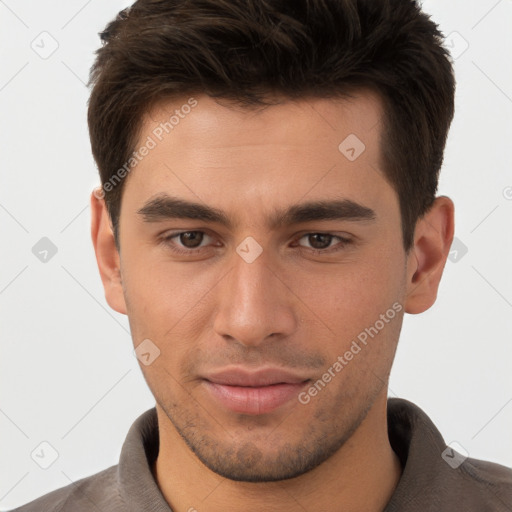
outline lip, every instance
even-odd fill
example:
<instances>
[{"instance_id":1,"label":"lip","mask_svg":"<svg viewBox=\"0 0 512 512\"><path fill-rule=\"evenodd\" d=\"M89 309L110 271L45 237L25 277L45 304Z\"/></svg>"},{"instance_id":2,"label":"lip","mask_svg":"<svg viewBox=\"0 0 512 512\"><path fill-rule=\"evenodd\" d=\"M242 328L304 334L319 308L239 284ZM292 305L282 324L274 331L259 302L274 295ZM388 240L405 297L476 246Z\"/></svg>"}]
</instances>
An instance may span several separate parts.
<instances>
[{"instance_id":1,"label":"lip","mask_svg":"<svg viewBox=\"0 0 512 512\"><path fill-rule=\"evenodd\" d=\"M277 368L268 368L252 371L239 368L229 368L203 376L203 385L210 396L224 407L235 413L251 415L260 415L274 411L296 397L300 391L310 379L298 375L292 372Z\"/></svg>"}]
</instances>

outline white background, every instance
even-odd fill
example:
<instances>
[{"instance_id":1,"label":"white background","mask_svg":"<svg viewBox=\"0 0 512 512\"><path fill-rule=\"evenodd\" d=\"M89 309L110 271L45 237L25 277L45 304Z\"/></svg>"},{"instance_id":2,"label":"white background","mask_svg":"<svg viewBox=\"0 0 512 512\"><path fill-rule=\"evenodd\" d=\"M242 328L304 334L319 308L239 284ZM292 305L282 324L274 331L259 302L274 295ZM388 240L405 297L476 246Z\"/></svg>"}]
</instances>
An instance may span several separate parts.
<instances>
[{"instance_id":1,"label":"white background","mask_svg":"<svg viewBox=\"0 0 512 512\"><path fill-rule=\"evenodd\" d=\"M0 52L1 162L0 219L3 242L0 247L1 375L0 428L0 509L9 509L117 463L124 436L135 418L155 404L134 358L127 319L111 310L105 301L89 236L89 191L100 182L91 156L86 123L87 77L99 39L97 33L129 2L89 0L48 1L0 0ZM456 116L449 137L439 192L453 198L456 204L456 236L469 250L455 262L448 261L436 306L423 315L406 317L390 384L390 394L410 399L426 411L449 443L455 440L473 456L512 466L512 170L512 0L430 0L422 4L447 37L454 55L457 80ZM49 442L60 455L50 469L41 469L30 456L43 440ZM59 250L46 264L36 259L31 248L43 237L48 237ZM45 60L30 47L43 45L47 52L57 42L59 48Z\"/></svg>"}]
</instances>

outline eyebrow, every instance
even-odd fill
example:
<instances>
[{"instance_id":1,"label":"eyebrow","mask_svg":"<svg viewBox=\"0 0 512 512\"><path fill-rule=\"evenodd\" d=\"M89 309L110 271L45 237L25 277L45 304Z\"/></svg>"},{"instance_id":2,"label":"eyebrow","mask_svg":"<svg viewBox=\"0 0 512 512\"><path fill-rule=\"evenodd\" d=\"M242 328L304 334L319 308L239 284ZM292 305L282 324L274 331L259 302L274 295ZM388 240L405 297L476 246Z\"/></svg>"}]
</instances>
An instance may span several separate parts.
<instances>
[{"instance_id":1,"label":"eyebrow","mask_svg":"<svg viewBox=\"0 0 512 512\"><path fill-rule=\"evenodd\" d=\"M266 221L271 230L284 226L314 221L331 220L370 221L376 220L376 214L372 209L348 199L337 199L333 200L319 200L293 205L283 210L276 210ZM190 219L213 223L218 223L232 230L238 223L223 211L213 207L164 194L160 194L147 202L136 212L142 216L144 221L149 223L158 222L174 218L181 219Z\"/></svg>"}]
</instances>

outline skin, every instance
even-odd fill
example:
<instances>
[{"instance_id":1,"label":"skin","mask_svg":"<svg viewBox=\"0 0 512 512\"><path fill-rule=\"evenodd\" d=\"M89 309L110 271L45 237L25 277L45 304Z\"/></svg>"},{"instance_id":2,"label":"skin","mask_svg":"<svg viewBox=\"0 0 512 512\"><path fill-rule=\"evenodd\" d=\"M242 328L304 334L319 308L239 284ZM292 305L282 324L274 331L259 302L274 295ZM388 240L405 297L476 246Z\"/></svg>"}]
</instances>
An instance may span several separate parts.
<instances>
[{"instance_id":1,"label":"skin","mask_svg":"<svg viewBox=\"0 0 512 512\"><path fill-rule=\"evenodd\" d=\"M131 172L126 179L120 214L120 252L116 247L104 201L91 194L92 237L107 301L114 310L128 315L135 347L148 338L160 349L160 356L141 370L155 398L160 431L160 451L153 470L160 489L174 511L185 512L308 510L382 511L400 479L401 466L388 441L386 410L388 380L405 312L419 314L433 305L453 236L453 201L441 196L416 226L413 247L407 254L403 247L398 196L383 175L379 147L382 105L377 95L363 91L352 100L306 99L252 111L196 95L198 104ZM235 364L251 370L271 365L290 369L308 380L306 391L348 350L356 336L374 323L396 303L403 307L333 379L305 405L294 399L267 414L238 414L219 405L206 390L202 378L208 372ZM318 220L271 228L266 221L271 214L293 204L338 198L349 199L375 211L374 220ZM168 218L148 223L138 212L148 201L161 193L220 209L235 221L230 229L216 222ZM180 236L163 243L162 237L177 231L204 231L200 252L192 256L174 254L173 247L189 250ZM181 104L170 102L156 106L144 120L139 144ZM351 163L337 147L352 132L367 146L364 152ZM250 264L235 250L250 235L264 251ZM334 235L323 239L307 236L318 232ZM343 244L336 236L349 237L352 243Z\"/></svg>"}]
</instances>

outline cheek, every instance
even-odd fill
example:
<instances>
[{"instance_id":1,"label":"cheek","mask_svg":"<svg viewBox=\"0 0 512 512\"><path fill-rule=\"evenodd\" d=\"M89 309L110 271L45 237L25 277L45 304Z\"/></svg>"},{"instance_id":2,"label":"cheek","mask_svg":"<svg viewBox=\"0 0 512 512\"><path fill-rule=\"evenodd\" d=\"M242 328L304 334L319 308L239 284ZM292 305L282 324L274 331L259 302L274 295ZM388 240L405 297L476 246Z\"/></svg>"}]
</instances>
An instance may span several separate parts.
<instances>
[{"instance_id":1,"label":"cheek","mask_svg":"<svg viewBox=\"0 0 512 512\"><path fill-rule=\"evenodd\" d=\"M332 341L350 339L357 335L361 330L374 324L396 302L400 302L402 295L403 269L399 262L399 256L395 254L394 257L384 256L377 260L369 257L367 261L355 262L345 265L327 265L323 272L301 271L293 276L292 287L314 315L321 319L330 332L332 338L337 337Z\"/></svg>"},{"instance_id":2,"label":"cheek","mask_svg":"<svg viewBox=\"0 0 512 512\"><path fill-rule=\"evenodd\" d=\"M317 346L327 363L324 371L334 373L333 384L329 384L318 401L319 414L328 417L332 408L332 404L339 404L342 410L347 403L365 403L379 391L389 375L399 336L403 317L400 290L400 275L395 264L361 266L357 271L355 265L350 271L331 274L330 278L316 279L315 292L308 295L309 304L322 320L317 328L325 332L326 336L313 336L315 338L322 338L322 344ZM323 379L320 373L317 378Z\"/></svg>"},{"instance_id":3,"label":"cheek","mask_svg":"<svg viewBox=\"0 0 512 512\"><path fill-rule=\"evenodd\" d=\"M198 264L178 264L156 258L147 257L140 252L123 261L124 288L129 318L135 345L141 339L149 338L165 347L169 339L173 341L173 352L181 342L194 337L197 329L204 325L205 305L208 300L209 291L213 290L220 277L216 271L200 271Z\"/></svg>"},{"instance_id":4,"label":"cheek","mask_svg":"<svg viewBox=\"0 0 512 512\"><path fill-rule=\"evenodd\" d=\"M403 314L398 311L401 307L395 283L390 277L385 278L369 271L365 278L352 276L337 284L331 283L327 289L332 299L327 302L322 313L325 324L329 327L330 333L320 350L324 351L324 358L328 368L338 362L337 368L333 368L337 376L334 384L326 395L342 393L344 399L349 399L350 392L372 393L387 379L392 363L400 332Z\"/></svg>"}]
</instances>

